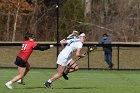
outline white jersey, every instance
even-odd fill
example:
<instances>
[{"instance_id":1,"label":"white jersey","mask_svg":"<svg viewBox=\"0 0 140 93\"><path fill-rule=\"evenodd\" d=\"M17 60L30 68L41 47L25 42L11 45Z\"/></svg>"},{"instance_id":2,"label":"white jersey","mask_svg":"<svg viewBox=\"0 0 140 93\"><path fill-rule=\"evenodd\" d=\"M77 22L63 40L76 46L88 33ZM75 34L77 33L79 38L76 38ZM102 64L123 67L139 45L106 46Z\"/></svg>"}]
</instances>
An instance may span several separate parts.
<instances>
[{"instance_id":1,"label":"white jersey","mask_svg":"<svg viewBox=\"0 0 140 93\"><path fill-rule=\"evenodd\" d=\"M65 58L69 58L72 54L72 53L78 49L78 48L82 48L83 44L79 39L69 39L71 40L67 40L67 44L63 50L61 51L59 55L63 55Z\"/></svg>"}]
</instances>

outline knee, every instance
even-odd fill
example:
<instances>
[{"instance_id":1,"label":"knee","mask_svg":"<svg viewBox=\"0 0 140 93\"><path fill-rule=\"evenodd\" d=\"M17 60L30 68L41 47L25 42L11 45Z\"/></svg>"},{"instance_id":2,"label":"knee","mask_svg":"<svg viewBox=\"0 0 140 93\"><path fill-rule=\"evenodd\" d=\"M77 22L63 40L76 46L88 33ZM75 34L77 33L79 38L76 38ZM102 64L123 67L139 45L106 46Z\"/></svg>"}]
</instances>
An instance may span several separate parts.
<instances>
[{"instance_id":1,"label":"knee","mask_svg":"<svg viewBox=\"0 0 140 93\"><path fill-rule=\"evenodd\" d=\"M76 71L80 68L77 66L73 69Z\"/></svg>"},{"instance_id":2,"label":"knee","mask_svg":"<svg viewBox=\"0 0 140 93\"><path fill-rule=\"evenodd\" d=\"M75 71L78 70L78 65L77 64L73 64L71 67L71 69L74 69Z\"/></svg>"}]
</instances>

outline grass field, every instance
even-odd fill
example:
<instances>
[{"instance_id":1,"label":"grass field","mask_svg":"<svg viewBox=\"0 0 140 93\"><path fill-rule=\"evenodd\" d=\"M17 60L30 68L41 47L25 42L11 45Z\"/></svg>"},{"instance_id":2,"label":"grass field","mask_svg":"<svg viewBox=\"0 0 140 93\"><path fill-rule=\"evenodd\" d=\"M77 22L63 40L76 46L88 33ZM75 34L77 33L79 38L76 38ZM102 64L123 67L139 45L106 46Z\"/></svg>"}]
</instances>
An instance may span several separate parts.
<instances>
[{"instance_id":1,"label":"grass field","mask_svg":"<svg viewBox=\"0 0 140 93\"><path fill-rule=\"evenodd\" d=\"M80 70L74 73L69 74L70 80L67 81L62 78L59 79L52 84L53 89L46 89L43 87L43 83L51 76L56 73L56 69L42 69L44 70L36 69L32 69L28 74L25 79L26 85L19 85L16 83L13 85L14 89L12 90L7 89L4 85L9 79L13 78L13 76L17 74L17 70L15 69L0 69L0 93L140 93L140 72L138 71L113 71L115 70L110 71L106 70L107 71L101 70Z\"/></svg>"}]
</instances>

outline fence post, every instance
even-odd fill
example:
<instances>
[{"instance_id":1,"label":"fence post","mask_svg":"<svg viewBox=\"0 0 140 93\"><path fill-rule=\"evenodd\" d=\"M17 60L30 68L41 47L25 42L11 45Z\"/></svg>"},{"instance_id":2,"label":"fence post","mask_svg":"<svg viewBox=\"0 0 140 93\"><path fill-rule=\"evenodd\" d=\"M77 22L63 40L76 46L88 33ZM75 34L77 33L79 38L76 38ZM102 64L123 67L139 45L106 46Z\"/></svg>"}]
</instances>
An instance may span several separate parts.
<instances>
[{"instance_id":1,"label":"fence post","mask_svg":"<svg viewBox=\"0 0 140 93\"><path fill-rule=\"evenodd\" d=\"M57 45L56 43L57 47L57 57L59 53L59 0L57 2L56 8L57 18L57 24L56 33ZM58 66L57 64L56 67Z\"/></svg>"},{"instance_id":2,"label":"fence post","mask_svg":"<svg viewBox=\"0 0 140 93\"><path fill-rule=\"evenodd\" d=\"M88 57L88 71L90 68L90 66L89 59L90 61L89 56L89 52L87 53ZM89 45L88 47L88 52L89 50Z\"/></svg>"},{"instance_id":3,"label":"fence post","mask_svg":"<svg viewBox=\"0 0 140 93\"><path fill-rule=\"evenodd\" d=\"M118 54L117 58L118 56L117 60L118 58L117 62L118 60L117 68L118 66L118 71L119 69L119 46L117 46Z\"/></svg>"}]
</instances>

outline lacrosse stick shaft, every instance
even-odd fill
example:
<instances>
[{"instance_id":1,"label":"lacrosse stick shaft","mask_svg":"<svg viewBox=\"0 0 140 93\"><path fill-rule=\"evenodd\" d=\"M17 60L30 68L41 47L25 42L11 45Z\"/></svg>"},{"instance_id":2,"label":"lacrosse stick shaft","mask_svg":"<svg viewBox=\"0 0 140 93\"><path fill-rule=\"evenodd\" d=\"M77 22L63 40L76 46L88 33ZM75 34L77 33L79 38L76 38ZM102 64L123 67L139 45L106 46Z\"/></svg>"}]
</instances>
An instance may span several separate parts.
<instances>
[{"instance_id":1,"label":"lacrosse stick shaft","mask_svg":"<svg viewBox=\"0 0 140 93\"><path fill-rule=\"evenodd\" d=\"M66 66L66 67L64 71L65 74L68 74L70 69L72 68L70 67L74 64L75 64L75 62L76 62L82 58L83 57L79 57L79 59L78 57L73 64ZM85 52L84 55L86 55L91 52L96 50L97 49L96 46L94 47L92 47L88 49L89 50Z\"/></svg>"},{"instance_id":2,"label":"lacrosse stick shaft","mask_svg":"<svg viewBox=\"0 0 140 93\"><path fill-rule=\"evenodd\" d=\"M70 69L71 69L71 66L75 64L75 62L76 62L82 58L80 56L79 58L75 60L76 61L72 64L67 66L66 67L64 71L65 74L67 75L68 74ZM88 52L84 53L84 55L88 54L86 53Z\"/></svg>"},{"instance_id":3,"label":"lacrosse stick shaft","mask_svg":"<svg viewBox=\"0 0 140 93\"><path fill-rule=\"evenodd\" d=\"M73 64L69 65L70 68L75 62L76 62L82 58L83 57L78 57ZM89 52L88 51L83 54L85 55Z\"/></svg>"}]
</instances>

